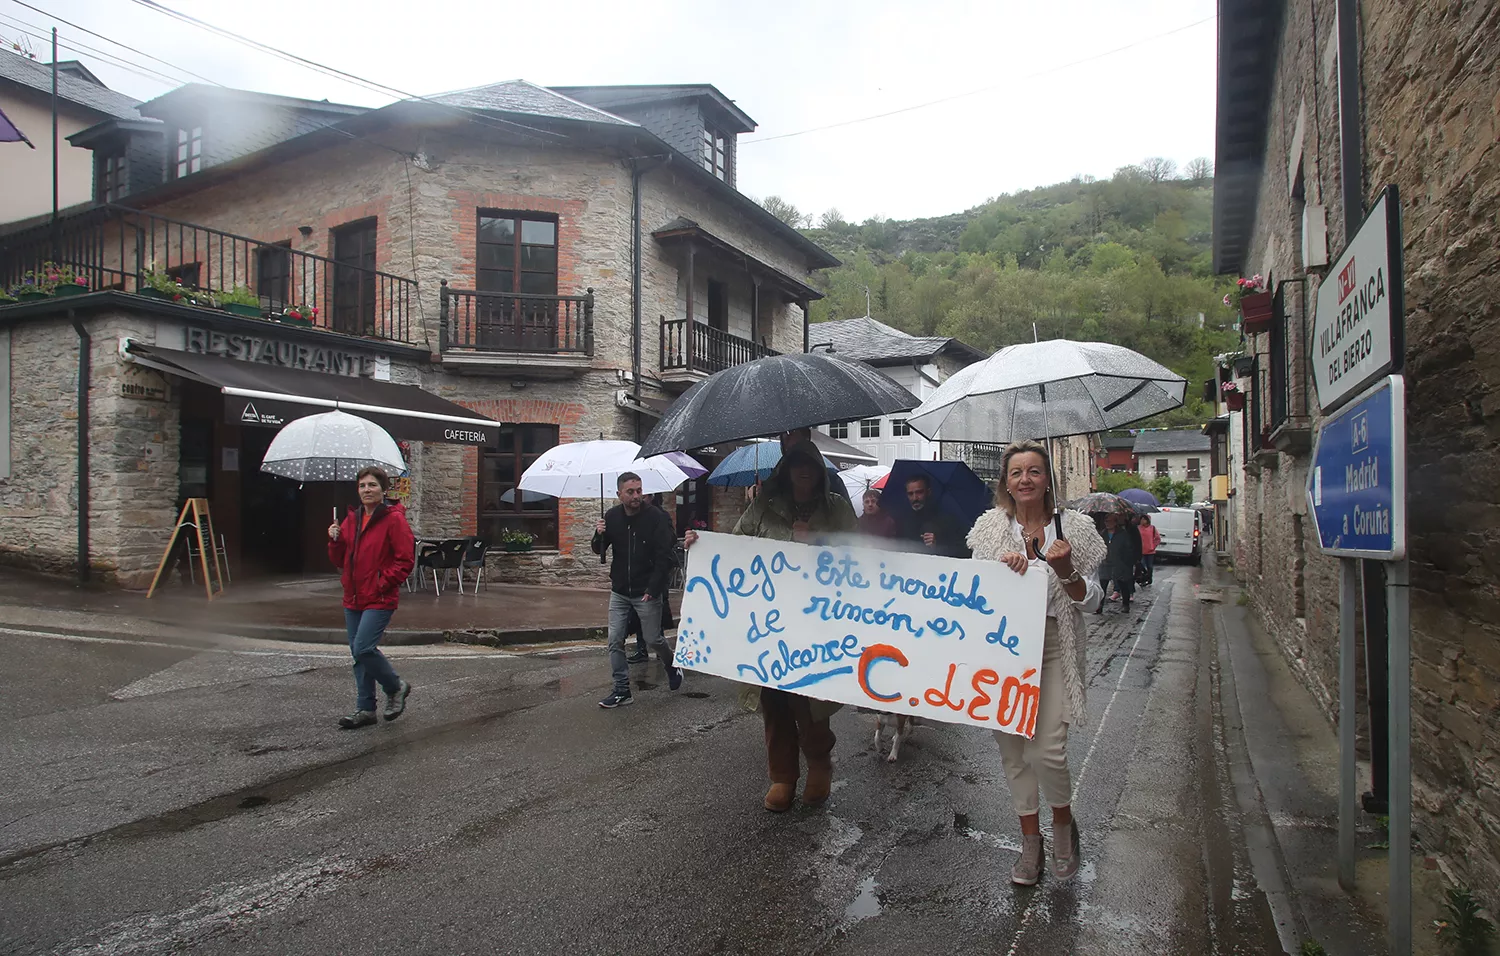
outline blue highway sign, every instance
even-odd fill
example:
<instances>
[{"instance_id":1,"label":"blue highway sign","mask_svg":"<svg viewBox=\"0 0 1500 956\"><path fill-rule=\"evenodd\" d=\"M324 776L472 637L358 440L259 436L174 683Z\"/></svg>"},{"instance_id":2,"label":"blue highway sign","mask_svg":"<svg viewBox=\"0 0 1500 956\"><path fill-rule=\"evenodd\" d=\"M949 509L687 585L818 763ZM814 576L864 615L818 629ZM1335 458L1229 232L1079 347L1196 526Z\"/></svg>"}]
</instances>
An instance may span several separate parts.
<instances>
[{"instance_id":1,"label":"blue highway sign","mask_svg":"<svg viewBox=\"0 0 1500 956\"><path fill-rule=\"evenodd\" d=\"M1319 426L1307 491L1322 550L1331 555L1392 561L1406 556L1406 448L1404 379L1398 375L1387 376Z\"/></svg>"}]
</instances>

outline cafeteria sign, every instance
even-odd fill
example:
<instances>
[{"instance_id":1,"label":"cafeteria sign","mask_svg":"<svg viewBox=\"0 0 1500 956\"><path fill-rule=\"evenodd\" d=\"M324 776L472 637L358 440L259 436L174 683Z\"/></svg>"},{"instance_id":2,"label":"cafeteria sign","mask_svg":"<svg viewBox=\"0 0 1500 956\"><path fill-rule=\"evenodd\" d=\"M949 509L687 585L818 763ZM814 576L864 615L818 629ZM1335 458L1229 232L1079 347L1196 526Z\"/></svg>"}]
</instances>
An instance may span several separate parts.
<instances>
[{"instance_id":1,"label":"cafeteria sign","mask_svg":"<svg viewBox=\"0 0 1500 956\"><path fill-rule=\"evenodd\" d=\"M702 533L689 556L675 662L682 667L742 682L873 709L1033 736L1037 716L1046 601L1046 574L1039 567L1019 576L1000 563L850 547L822 547L743 536Z\"/></svg>"},{"instance_id":2,"label":"cafeteria sign","mask_svg":"<svg viewBox=\"0 0 1500 956\"><path fill-rule=\"evenodd\" d=\"M1363 224L1318 287L1312 342L1312 365L1319 406L1327 414L1388 372L1401 369L1404 347L1404 317L1401 232L1398 189L1388 185Z\"/></svg>"}]
</instances>

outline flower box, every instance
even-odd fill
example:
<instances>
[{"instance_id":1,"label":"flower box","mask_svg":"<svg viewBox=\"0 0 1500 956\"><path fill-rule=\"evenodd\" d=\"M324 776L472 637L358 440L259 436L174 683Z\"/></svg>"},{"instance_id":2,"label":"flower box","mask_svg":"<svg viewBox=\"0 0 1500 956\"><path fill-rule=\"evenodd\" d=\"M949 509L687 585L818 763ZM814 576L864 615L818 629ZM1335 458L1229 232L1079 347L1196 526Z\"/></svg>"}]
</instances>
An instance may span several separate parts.
<instances>
[{"instance_id":1,"label":"flower box","mask_svg":"<svg viewBox=\"0 0 1500 956\"><path fill-rule=\"evenodd\" d=\"M1248 334L1260 334L1270 330L1273 314L1272 293L1268 291L1246 294L1240 298L1240 308L1243 330Z\"/></svg>"},{"instance_id":2,"label":"flower box","mask_svg":"<svg viewBox=\"0 0 1500 956\"><path fill-rule=\"evenodd\" d=\"M144 287L137 290L136 294L146 297L166 301L172 301L179 297L157 289L148 287Z\"/></svg>"},{"instance_id":3,"label":"flower box","mask_svg":"<svg viewBox=\"0 0 1500 956\"><path fill-rule=\"evenodd\" d=\"M531 542L504 542L502 546L505 552L514 553L521 553L533 551L533 546Z\"/></svg>"},{"instance_id":4,"label":"flower box","mask_svg":"<svg viewBox=\"0 0 1500 956\"><path fill-rule=\"evenodd\" d=\"M235 303L227 303L222 306L223 310L233 315L250 318L262 318L262 311L260 306Z\"/></svg>"},{"instance_id":5,"label":"flower box","mask_svg":"<svg viewBox=\"0 0 1500 956\"><path fill-rule=\"evenodd\" d=\"M1252 356L1243 356L1234 359L1234 372L1237 377L1248 377L1253 373L1255 360Z\"/></svg>"},{"instance_id":6,"label":"flower box","mask_svg":"<svg viewBox=\"0 0 1500 956\"><path fill-rule=\"evenodd\" d=\"M1224 393L1223 397L1226 406L1229 411L1241 411L1246 407L1245 394L1238 392L1232 393Z\"/></svg>"},{"instance_id":7,"label":"flower box","mask_svg":"<svg viewBox=\"0 0 1500 956\"><path fill-rule=\"evenodd\" d=\"M310 319L298 316L281 315L276 317L279 323L308 328L314 327L314 322Z\"/></svg>"},{"instance_id":8,"label":"flower box","mask_svg":"<svg viewBox=\"0 0 1500 956\"><path fill-rule=\"evenodd\" d=\"M52 297L49 293L37 291L24 291L17 293L15 297L17 301L23 302L36 301Z\"/></svg>"},{"instance_id":9,"label":"flower box","mask_svg":"<svg viewBox=\"0 0 1500 956\"><path fill-rule=\"evenodd\" d=\"M74 282L61 282L54 288L54 295L59 296L71 296L84 294L91 290L86 285Z\"/></svg>"}]
</instances>

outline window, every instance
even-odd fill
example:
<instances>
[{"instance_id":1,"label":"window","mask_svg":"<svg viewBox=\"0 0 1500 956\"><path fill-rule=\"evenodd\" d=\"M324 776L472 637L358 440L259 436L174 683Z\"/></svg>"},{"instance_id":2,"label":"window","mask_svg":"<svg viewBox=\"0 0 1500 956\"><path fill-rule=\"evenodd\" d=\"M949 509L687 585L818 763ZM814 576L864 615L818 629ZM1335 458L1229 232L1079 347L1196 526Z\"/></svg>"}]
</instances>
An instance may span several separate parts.
<instances>
[{"instance_id":1,"label":"window","mask_svg":"<svg viewBox=\"0 0 1500 956\"><path fill-rule=\"evenodd\" d=\"M892 437L905 437L911 435L911 428L907 419L892 419Z\"/></svg>"},{"instance_id":2,"label":"window","mask_svg":"<svg viewBox=\"0 0 1500 956\"><path fill-rule=\"evenodd\" d=\"M1158 476L1164 476L1169 474L1169 463L1167 459L1157 459L1155 462L1155 474Z\"/></svg>"},{"instance_id":3,"label":"window","mask_svg":"<svg viewBox=\"0 0 1500 956\"><path fill-rule=\"evenodd\" d=\"M347 334L368 335L376 333L377 290L376 273L376 250L378 223L374 217L335 228L331 231L333 267L332 329Z\"/></svg>"},{"instance_id":4,"label":"window","mask_svg":"<svg viewBox=\"0 0 1500 956\"><path fill-rule=\"evenodd\" d=\"M709 127L702 129L702 146L701 163L704 168L721 180L728 181L728 140L725 135Z\"/></svg>"},{"instance_id":5,"label":"window","mask_svg":"<svg viewBox=\"0 0 1500 956\"><path fill-rule=\"evenodd\" d=\"M1200 480L1200 459L1196 458L1189 458L1187 461L1187 474L1186 476L1188 481L1195 481Z\"/></svg>"},{"instance_id":6,"label":"window","mask_svg":"<svg viewBox=\"0 0 1500 956\"><path fill-rule=\"evenodd\" d=\"M290 303L291 255L290 242L259 247L256 252L256 293L270 302L273 307L280 307Z\"/></svg>"},{"instance_id":7,"label":"window","mask_svg":"<svg viewBox=\"0 0 1500 956\"><path fill-rule=\"evenodd\" d=\"M555 219L532 214L480 210L478 214L477 261L477 287L478 291L548 295L558 295L558 262L557 223Z\"/></svg>"},{"instance_id":8,"label":"window","mask_svg":"<svg viewBox=\"0 0 1500 956\"><path fill-rule=\"evenodd\" d=\"M551 425L521 424L501 426L497 446L481 450L479 501L477 534L492 545L499 541L502 530L511 529L526 531L535 536L535 547L556 548L558 544L558 499L520 491L516 487L524 471L544 452L558 444L558 427Z\"/></svg>"},{"instance_id":9,"label":"window","mask_svg":"<svg viewBox=\"0 0 1500 956\"><path fill-rule=\"evenodd\" d=\"M845 421L832 423L828 425L828 433L832 438L841 439L847 439L849 436L849 422Z\"/></svg>"},{"instance_id":10,"label":"window","mask_svg":"<svg viewBox=\"0 0 1500 956\"><path fill-rule=\"evenodd\" d=\"M202 170L202 127L178 128L177 133L177 150L175 160L175 178L180 178Z\"/></svg>"},{"instance_id":11,"label":"window","mask_svg":"<svg viewBox=\"0 0 1500 956\"><path fill-rule=\"evenodd\" d=\"M881 435L881 420L877 418L871 419L860 420L860 438L879 438Z\"/></svg>"},{"instance_id":12,"label":"window","mask_svg":"<svg viewBox=\"0 0 1500 956\"><path fill-rule=\"evenodd\" d=\"M175 280L181 285L189 289L195 289L200 287L200 263L194 262L166 269L166 275Z\"/></svg>"},{"instance_id":13,"label":"window","mask_svg":"<svg viewBox=\"0 0 1500 956\"><path fill-rule=\"evenodd\" d=\"M128 163L124 150L118 153L102 155L97 158L97 169L96 173L98 200L103 203L117 202L128 194Z\"/></svg>"}]
</instances>

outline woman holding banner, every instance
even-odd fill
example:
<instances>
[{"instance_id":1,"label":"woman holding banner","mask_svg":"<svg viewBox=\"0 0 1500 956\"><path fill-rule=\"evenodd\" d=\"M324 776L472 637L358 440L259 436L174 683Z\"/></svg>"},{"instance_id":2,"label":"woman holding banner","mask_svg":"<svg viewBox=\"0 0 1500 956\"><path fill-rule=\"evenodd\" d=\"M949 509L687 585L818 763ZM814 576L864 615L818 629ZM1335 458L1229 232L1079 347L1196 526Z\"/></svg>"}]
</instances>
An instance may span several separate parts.
<instances>
[{"instance_id":1,"label":"woman holding banner","mask_svg":"<svg viewBox=\"0 0 1500 956\"><path fill-rule=\"evenodd\" d=\"M1106 549L1090 518L1071 510L1056 516L1050 458L1043 444L1022 440L1009 446L1002 457L1002 479L995 492L998 506L980 517L967 538L975 559L1002 561L1017 573L1045 573L1048 582L1047 615L1040 679L1040 696L1034 736L1030 739L1000 731L995 732L1022 832L1022 854L1011 870L1013 883L1033 886L1041 876L1044 853L1039 814L1039 788L1051 807L1054 839L1051 870L1055 879L1067 879L1076 873L1080 859L1079 833L1071 813L1072 784L1066 757L1067 726L1085 715L1085 667L1086 633L1082 610L1100 603L1103 594L1096 577Z\"/></svg>"},{"instance_id":2,"label":"woman holding banner","mask_svg":"<svg viewBox=\"0 0 1500 956\"><path fill-rule=\"evenodd\" d=\"M836 739L828 720L843 705L770 688L746 685L740 697L749 709L760 711L763 717L770 784L762 805L772 813L790 809L800 773L800 754L807 762L807 780L801 797L805 805L816 806L828 800L832 782L831 753ZM853 533L858 525L850 502L831 491L827 470L811 442L793 446L737 524L733 533L777 540L813 543L829 535ZM698 537L691 529L684 537L685 547L691 547Z\"/></svg>"}]
</instances>

